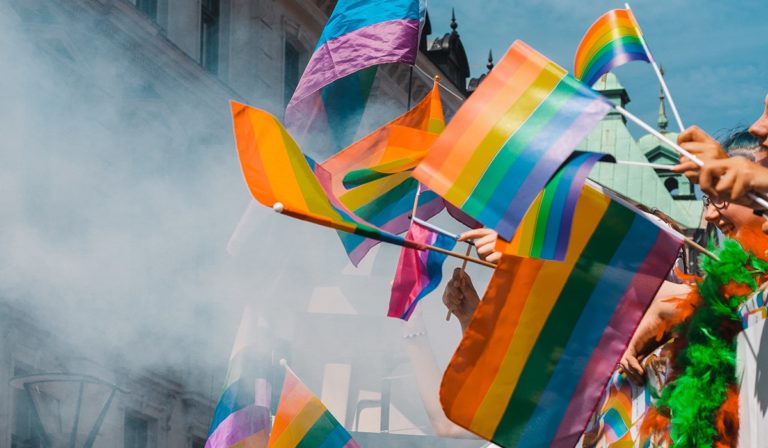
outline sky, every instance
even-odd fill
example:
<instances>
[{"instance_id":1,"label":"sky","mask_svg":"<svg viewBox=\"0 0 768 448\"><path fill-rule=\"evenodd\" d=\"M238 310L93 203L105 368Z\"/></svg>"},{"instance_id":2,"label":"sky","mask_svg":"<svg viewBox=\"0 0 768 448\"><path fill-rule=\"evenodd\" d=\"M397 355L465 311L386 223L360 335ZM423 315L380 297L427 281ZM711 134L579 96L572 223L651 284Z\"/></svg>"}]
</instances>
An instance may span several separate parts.
<instances>
[{"instance_id":1,"label":"sky","mask_svg":"<svg viewBox=\"0 0 768 448\"><path fill-rule=\"evenodd\" d=\"M630 3L654 57L665 71L667 83L685 126L696 125L717 136L738 126L748 126L760 115L768 88L768 41L768 2L757 0L729 2L710 0L643 0ZM459 32L468 56L473 77L485 72L488 53L491 49L497 62L514 40L521 39L571 72L573 57L579 41L590 25L602 14L611 9L624 7L624 1L530 0L486 0L479 2L448 0L429 0L428 5L434 37L449 31L451 8L455 9ZM613 71L627 90L631 100L627 109L654 126L657 122L659 85L651 65L636 61ZM677 131L672 115L668 108L669 130ZM643 134L638 128L630 128L636 138Z\"/></svg>"}]
</instances>

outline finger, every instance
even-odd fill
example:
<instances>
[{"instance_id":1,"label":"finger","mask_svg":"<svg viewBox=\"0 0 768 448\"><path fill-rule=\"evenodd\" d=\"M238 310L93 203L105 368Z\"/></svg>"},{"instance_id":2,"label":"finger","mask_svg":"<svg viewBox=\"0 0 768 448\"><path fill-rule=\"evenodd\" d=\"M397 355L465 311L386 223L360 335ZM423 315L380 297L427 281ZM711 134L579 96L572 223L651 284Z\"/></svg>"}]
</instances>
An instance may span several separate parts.
<instances>
[{"instance_id":1,"label":"finger","mask_svg":"<svg viewBox=\"0 0 768 448\"><path fill-rule=\"evenodd\" d=\"M750 189L748 179L744 176L736 176L732 185L729 197L730 201L736 201L745 196Z\"/></svg>"},{"instance_id":2,"label":"finger","mask_svg":"<svg viewBox=\"0 0 768 448\"><path fill-rule=\"evenodd\" d=\"M486 257L486 261L493 263L498 263L502 257L502 253L500 252L493 252L493 253L489 255Z\"/></svg>"},{"instance_id":3,"label":"finger","mask_svg":"<svg viewBox=\"0 0 768 448\"><path fill-rule=\"evenodd\" d=\"M682 161L678 164L673 166L670 170L677 173L682 173L690 171L694 171L698 172L700 168L698 165L691 161L686 159L686 161Z\"/></svg>"},{"instance_id":4,"label":"finger","mask_svg":"<svg viewBox=\"0 0 768 448\"><path fill-rule=\"evenodd\" d=\"M478 229L473 229L463 233L459 237L458 241L476 240L481 238L490 234L496 234L492 229L484 228L480 228Z\"/></svg>"},{"instance_id":5,"label":"finger","mask_svg":"<svg viewBox=\"0 0 768 448\"><path fill-rule=\"evenodd\" d=\"M716 193L713 189L713 183L715 175L712 168L707 165L700 170L698 180L700 188L706 193L712 195L716 195Z\"/></svg>"},{"instance_id":6,"label":"finger","mask_svg":"<svg viewBox=\"0 0 768 448\"><path fill-rule=\"evenodd\" d=\"M678 136L678 142L681 146L685 143L690 142L711 142L716 141L699 127L694 125L689 127Z\"/></svg>"},{"instance_id":7,"label":"finger","mask_svg":"<svg viewBox=\"0 0 768 448\"><path fill-rule=\"evenodd\" d=\"M734 171L728 171L718 178L712 188L716 195L720 199L728 199L735 183L736 179L736 175Z\"/></svg>"}]
</instances>

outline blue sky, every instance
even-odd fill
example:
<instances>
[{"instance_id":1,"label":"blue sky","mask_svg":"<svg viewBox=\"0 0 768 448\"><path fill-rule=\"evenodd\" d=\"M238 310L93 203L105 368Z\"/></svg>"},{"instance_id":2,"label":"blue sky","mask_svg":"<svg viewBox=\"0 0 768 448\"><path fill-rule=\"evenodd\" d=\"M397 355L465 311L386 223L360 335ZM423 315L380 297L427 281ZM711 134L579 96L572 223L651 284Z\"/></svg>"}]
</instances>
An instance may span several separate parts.
<instances>
[{"instance_id":1,"label":"blue sky","mask_svg":"<svg viewBox=\"0 0 768 448\"><path fill-rule=\"evenodd\" d=\"M749 125L759 116L768 87L768 3L764 0L731 1L699 0L639 0L630 4L656 60L665 70L667 83L686 127L695 124L716 135L740 125ZM449 31L451 7L455 8L460 33L470 61L472 77L484 72L488 51L492 48L495 59L499 59L515 39L521 39L571 72L574 53L579 41L592 22L609 9L623 7L624 1L544 0L427 0L434 36ZM658 82L649 63L635 62L617 68L615 72L628 91L631 100L628 109L655 126L658 114ZM672 115L668 110L669 130L676 130ZM635 137L643 132L632 128Z\"/></svg>"}]
</instances>

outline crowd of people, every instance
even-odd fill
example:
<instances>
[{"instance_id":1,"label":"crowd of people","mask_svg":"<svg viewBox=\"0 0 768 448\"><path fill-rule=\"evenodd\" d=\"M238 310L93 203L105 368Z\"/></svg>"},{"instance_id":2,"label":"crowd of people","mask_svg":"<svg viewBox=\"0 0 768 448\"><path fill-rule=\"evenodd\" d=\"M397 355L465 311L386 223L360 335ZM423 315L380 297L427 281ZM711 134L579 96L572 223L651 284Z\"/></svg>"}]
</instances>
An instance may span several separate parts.
<instances>
[{"instance_id":1,"label":"crowd of people","mask_svg":"<svg viewBox=\"0 0 768 448\"><path fill-rule=\"evenodd\" d=\"M753 253L757 257L768 261L768 212L753 200L754 195L768 195L768 97L766 95L763 114L748 128L736 131L720 142L695 125L678 135L678 144L701 161L702 166L685 157L680 157L680 162L674 169L699 186L703 194L705 220L719 230L725 237L738 241L744 249ZM666 370L669 366L655 361L662 352L664 343L672 338L669 322L677 322L679 310L674 299L685 296L690 290L691 284L666 281L659 290L632 338L614 374L625 378L636 384L641 384L648 378L666 376L666 372L647 372L648 368ZM465 272L457 268L448 282L443 295L443 303L455 316L464 331L467 327L480 301L480 295ZM496 251L496 233L489 229L476 229L463 234L459 240L474 240L479 258L491 262L498 262L502 255ZM741 412L750 414L765 423L764 404L758 403L757 396L764 396L751 391L742 395ZM584 446L606 446L597 425L599 415L595 415L583 441ZM755 440L748 432L758 430L760 425L754 424L741 429L742 440ZM744 369L746 364L757 362L754 358L740 360ZM758 285L759 292L768 285Z\"/></svg>"}]
</instances>

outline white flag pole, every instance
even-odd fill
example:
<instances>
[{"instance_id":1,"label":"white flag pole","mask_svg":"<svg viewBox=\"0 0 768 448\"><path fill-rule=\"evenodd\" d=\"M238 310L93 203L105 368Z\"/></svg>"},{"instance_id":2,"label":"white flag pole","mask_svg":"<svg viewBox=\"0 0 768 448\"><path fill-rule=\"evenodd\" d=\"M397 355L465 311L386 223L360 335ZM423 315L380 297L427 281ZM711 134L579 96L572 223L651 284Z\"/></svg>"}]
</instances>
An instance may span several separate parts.
<instances>
[{"instance_id":1,"label":"white flag pole","mask_svg":"<svg viewBox=\"0 0 768 448\"><path fill-rule=\"evenodd\" d=\"M648 57L660 83L665 95L668 100L675 119L681 133L685 130L685 129L672 96L669 90L662 74L645 41L643 34L641 33L641 43L645 52ZM635 19L631 9L628 3L625 3L625 7L630 13L639 31L640 29L639 25Z\"/></svg>"}]
</instances>

